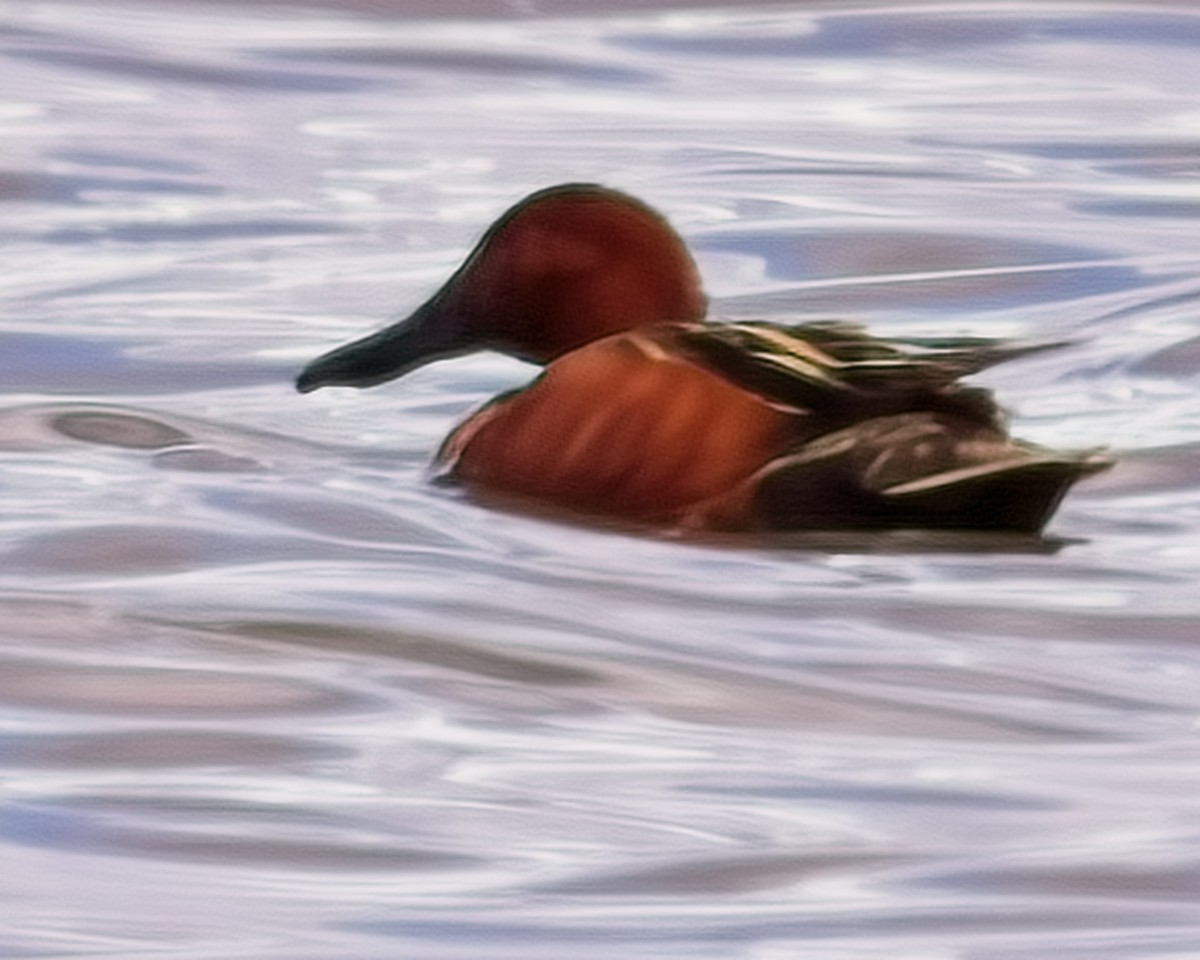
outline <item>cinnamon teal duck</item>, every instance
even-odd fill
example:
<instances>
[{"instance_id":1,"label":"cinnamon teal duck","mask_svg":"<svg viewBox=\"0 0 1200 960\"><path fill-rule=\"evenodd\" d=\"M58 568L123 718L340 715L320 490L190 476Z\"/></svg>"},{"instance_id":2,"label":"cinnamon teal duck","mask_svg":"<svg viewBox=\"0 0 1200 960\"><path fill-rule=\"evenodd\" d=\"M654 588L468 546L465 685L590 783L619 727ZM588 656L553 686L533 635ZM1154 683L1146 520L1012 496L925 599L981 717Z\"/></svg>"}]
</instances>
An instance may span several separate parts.
<instances>
[{"instance_id":1,"label":"cinnamon teal duck","mask_svg":"<svg viewBox=\"0 0 1200 960\"><path fill-rule=\"evenodd\" d=\"M408 318L311 361L296 381L302 393L326 386L372 387L435 361L479 350L496 350L545 367L528 386L496 398L456 427L436 456L444 474L477 493L529 501L596 517L694 531L829 530L903 528L1039 532L1073 482L1110 464L1095 452L1061 453L1010 438L990 392L959 379L1030 349L987 340L881 340L852 324L705 323L706 303L695 264L678 234L659 213L630 195L592 184L565 184L536 192L501 216L442 288Z\"/></svg>"}]
</instances>

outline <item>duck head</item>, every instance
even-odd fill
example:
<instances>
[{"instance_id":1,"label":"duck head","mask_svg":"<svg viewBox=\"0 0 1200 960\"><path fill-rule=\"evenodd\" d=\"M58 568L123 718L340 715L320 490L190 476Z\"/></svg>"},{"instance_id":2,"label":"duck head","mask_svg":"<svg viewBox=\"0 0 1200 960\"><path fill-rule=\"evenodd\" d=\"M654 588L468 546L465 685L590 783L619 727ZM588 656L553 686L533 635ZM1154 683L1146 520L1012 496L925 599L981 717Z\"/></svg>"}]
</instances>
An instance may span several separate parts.
<instances>
[{"instance_id":1,"label":"duck head","mask_svg":"<svg viewBox=\"0 0 1200 960\"><path fill-rule=\"evenodd\" d=\"M603 336L647 325L701 320L706 310L696 266L679 236L661 215L632 196L593 184L565 184L536 192L512 208L487 230L473 251L442 288L410 316L389 327L318 357L301 372L296 387L303 393L325 386L369 387L393 379L429 362L487 348L542 364Z\"/></svg>"}]
</instances>

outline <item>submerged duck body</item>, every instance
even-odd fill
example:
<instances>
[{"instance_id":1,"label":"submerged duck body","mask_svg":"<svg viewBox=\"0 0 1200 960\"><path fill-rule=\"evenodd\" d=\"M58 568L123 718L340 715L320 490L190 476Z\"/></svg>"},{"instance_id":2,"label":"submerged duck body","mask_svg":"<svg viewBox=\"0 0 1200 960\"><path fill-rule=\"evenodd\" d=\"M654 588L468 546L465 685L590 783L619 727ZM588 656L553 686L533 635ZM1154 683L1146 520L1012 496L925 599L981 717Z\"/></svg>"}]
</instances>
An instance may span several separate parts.
<instances>
[{"instance_id":1,"label":"submerged duck body","mask_svg":"<svg viewBox=\"0 0 1200 960\"><path fill-rule=\"evenodd\" d=\"M445 474L478 493L518 498L594 516L681 529L734 531L911 528L1039 532L1073 482L1109 464L1091 453L1060 453L1010 439L990 392L960 383L961 378L1028 350L987 341L883 341L850 324L702 323L706 308L696 268L681 239L656 211L626 194L591 184L567 184L535 193L501 216L443 288L406 320L314 359L296 381L302 393L324 386L373 386L435 360L484 349L498 350L546 367L527 388L494 399L453 431L437 456Z\"/></svg>"}]
</instances>

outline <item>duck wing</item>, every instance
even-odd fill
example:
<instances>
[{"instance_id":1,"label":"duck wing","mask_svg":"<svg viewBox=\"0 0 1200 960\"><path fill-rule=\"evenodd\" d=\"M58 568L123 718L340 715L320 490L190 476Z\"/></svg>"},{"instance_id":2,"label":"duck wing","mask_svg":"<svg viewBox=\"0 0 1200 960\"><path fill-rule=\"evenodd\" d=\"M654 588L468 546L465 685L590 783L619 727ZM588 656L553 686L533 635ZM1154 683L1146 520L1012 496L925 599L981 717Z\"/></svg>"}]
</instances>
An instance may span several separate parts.
<instances>
[{"instance_id":1,"label":"duck wing","mask_svg":"<svg viewBox=\"0 0 1200 960\"><path fill-rule=\"evenodd\" d=\"M788 448L726 496L694 507L682 525L701 528L828 529L904 527L1039 532L1074 482L1111 465L1095 451L1058 452L1009 438L1002 413L989 390L962 384L959 379L991 365L1059 344L1012 344L980 339L887 341L872 337L856 325L836 323L789 327L764 322L709 326L689 325L674 332L678 348L695 362L794 414L794 432Z\"/></svg>"},{"instance_id":2,"label":"duck wing","mask_svg":"<svg viewBox=\"0 0 1200 960\"><path fill-rule=\"evenodd\" d=\"M816 436L873 416L928 410L950 413L984 426L1002 427L1004 416L987 389L960 383L961 378L1006 360L1055 347L1061 344L1014 344L979 338L888 340L873 337L857 324L834 322L790 326L764 322L721 324L690 324L667 328L672 348L741 387L805 418L804 436Z\"/></svg>"}]
</instances>

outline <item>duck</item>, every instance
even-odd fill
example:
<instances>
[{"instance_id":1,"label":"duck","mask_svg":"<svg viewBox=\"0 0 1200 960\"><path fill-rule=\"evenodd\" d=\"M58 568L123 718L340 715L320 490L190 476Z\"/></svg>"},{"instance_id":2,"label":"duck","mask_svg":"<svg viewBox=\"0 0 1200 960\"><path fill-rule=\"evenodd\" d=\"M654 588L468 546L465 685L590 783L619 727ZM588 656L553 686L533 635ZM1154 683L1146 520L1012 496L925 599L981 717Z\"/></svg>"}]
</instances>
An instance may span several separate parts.
<instances>
[{"instance_id":1,"label":"duck","mask_svg":"<svg viewBox=\"0 0 1200 960\"><path fill-rule=\"evenodd\" d=\"M406 318L315 358L300 372L295 385L302 394L324 387L372 387L400 377L424 365L483 350L497 351L543 367L528 385L494 398L452 430L435 457L439 478L459 484L478 499L540 507L590 519L684 532L863 531L895 529L1040 533L1072 484L1111 465L1098 451L1060 452L1011 438L992 392L961 380L988 367L1043 347L982 338L884 339L844 320L790 324L767 321L711 322L696 263L678 233L656 209L623 191L591 183L568 183L538 190L501 215L441 288Z\"/></svg>"}]
</instances>

